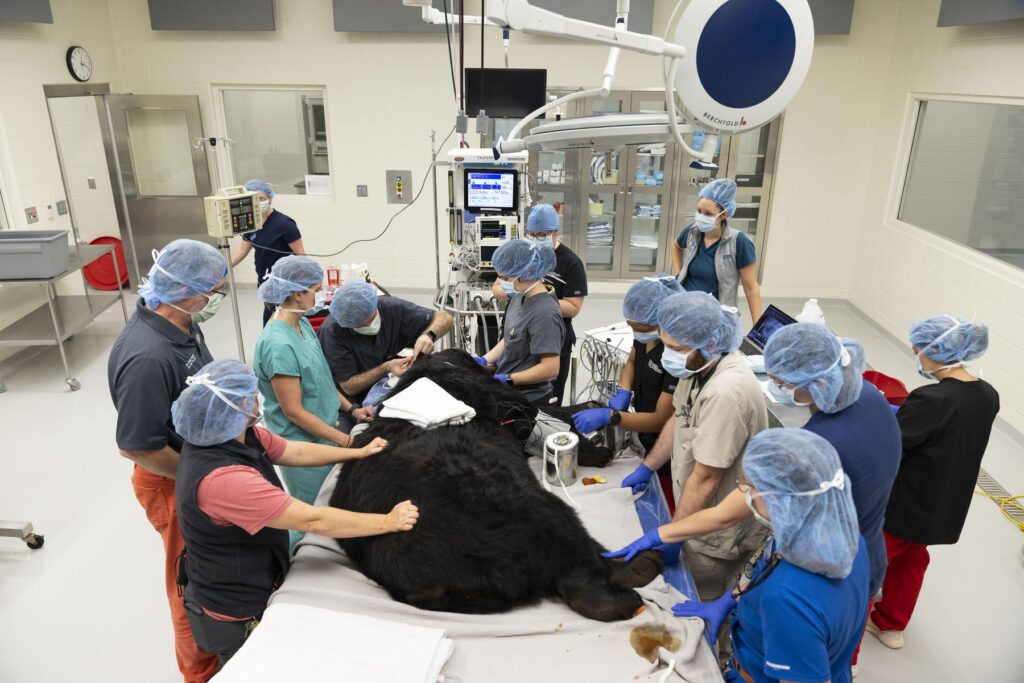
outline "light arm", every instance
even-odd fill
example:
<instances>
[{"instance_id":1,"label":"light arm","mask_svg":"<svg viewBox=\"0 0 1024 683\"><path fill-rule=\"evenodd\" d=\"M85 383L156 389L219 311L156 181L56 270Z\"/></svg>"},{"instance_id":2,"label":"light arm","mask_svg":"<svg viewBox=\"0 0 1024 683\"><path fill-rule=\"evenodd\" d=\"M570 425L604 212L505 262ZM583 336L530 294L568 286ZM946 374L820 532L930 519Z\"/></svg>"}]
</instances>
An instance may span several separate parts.
<instances>
[{"instance_id":1,"label":"light arm","mask_svg":"<svg viewBox=\"0 0 1024 683\"><path fill-rule=\"evenodd\" d=\"M532 5L526 0L485 0L485 17L497 24L527 33L569 38L656 56L683 57L687 54L685 48L665 41L659 37L627 31L617 31L607 26L574 19Z\"/></svg>"}]
</instances>

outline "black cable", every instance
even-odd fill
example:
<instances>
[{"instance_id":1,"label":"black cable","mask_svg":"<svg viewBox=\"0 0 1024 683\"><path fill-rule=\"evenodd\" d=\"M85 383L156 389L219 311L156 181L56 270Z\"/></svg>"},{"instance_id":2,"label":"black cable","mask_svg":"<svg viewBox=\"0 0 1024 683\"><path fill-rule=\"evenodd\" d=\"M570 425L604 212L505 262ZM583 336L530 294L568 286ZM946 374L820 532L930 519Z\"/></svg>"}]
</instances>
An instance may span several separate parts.
<instances>
[{"instance_id":1,"label":"black cable","mask_svg":"<svg viewBox=\"0 0 1024 683\"><path fill-rule=\"evenodd\" d=\"M349 243L339 251L328 254L317 254L307 253L302 255L321 258L329 258L342 254L355 244L375 241L383 236L388 230L395 219L414 204L424 191L427 181L430 177L430 165L424 172L424 179L417 193L411 202L393 214L381 232L372 238L355 240ZM440 144L431 159L431 166L435 162L438 154L455 131L455 125L446 137ZM295 252L279 250L251 243L252 247L276 253L290 255Z\"/></svg>"},{"instance_id":2,"label":"black cable","mask_svg":"<svg viewBox=\"0 0 1024 683\"><path fill-rule=\"evenodd\" d=\"M458 93L455 81L455 71L451 43L451 35L448 17L448 4L447 0L443 0L443 6L445 22L445 30L447 42L447 55L449 59L451 80L453 89L453 96L457 101Z\"/></svg>"}]
</instances>

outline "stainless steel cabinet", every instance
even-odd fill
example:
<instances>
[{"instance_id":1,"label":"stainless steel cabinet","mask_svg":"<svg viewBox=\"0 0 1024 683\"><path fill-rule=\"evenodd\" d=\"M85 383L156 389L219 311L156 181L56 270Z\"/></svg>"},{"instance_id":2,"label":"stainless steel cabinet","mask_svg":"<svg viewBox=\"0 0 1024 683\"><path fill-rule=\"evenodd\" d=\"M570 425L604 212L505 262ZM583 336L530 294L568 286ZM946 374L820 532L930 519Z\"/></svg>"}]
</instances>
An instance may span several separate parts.
<instances>
[{"instance_id":1,"label":"stainless steel cabinet","mask_svg":"<svg viewBox=\"0 0 1024 683\"><path fill-rule=\"evenodd\" d=\"M748 234L756 247L760 277L767 232L767 218L780 124L779 119L766 126L740 135L720 136L698 134L691 146L717 145L717 173L688 167L691 160L672 144L624 146L604 154L583 150L531 153L529 169L532 202L553 204L561 216L561 239L585 261L589 280L633 280L672 268L672 244L684 227L692 223L701 187L717 177L731 177L738 183L737 211L728 224ZM615 91L606 98L588 98L571 103L563 115L570 117L608 113L665 111L662 89ZM550 89L551 94L564 95L568 89ZM499 133L506 132L509 126L496 122Z\"/></svg>"}]
</instances>

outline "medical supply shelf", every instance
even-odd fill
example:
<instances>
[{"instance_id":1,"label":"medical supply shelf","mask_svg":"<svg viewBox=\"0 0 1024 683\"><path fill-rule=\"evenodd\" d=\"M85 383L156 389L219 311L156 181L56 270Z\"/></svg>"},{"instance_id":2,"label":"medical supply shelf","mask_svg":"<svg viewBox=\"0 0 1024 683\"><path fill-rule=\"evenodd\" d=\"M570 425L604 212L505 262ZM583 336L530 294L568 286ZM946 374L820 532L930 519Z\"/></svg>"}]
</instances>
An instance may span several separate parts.
<instances>
[{"instance_id":1,"label":"medical supply shelf","mask_svg":"<svg viewBox=\"0 0 1024 683\"><path fill-rule=\"evenodd\" d=\"M46 290L47 302L0 331L0 347L58 346L67 384L72 391L76 391L82 386L71 374L64 343L71 337L83 330L103 312L120 301L124 321L129 319L114 245L69 245L69 266L64 272L48 278L0 279L0 286L41 286ZM75 272L81 272L85 266L109 253L112 255L118 288L117 294L91 292L82 274L85 295L61 295L56 292L55 282ZM0 381L0 393L6 391L6 385Z\"/></svg>"}]
</instances>

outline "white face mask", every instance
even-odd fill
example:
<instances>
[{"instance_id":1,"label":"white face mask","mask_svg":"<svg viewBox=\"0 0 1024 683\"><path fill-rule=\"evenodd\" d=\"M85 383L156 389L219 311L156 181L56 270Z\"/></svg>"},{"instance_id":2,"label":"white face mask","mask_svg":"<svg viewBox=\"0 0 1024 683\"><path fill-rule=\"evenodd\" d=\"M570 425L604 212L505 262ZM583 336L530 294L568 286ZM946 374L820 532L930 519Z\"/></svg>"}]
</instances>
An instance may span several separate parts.
<instances>
[{"instance_id":1,"label":"white face mask","mask_svg":"<svg viewBox=\"0 0 1024 683\"><path fill-rule=\"evenodd\" d=\"M381 315L378 311L372 322L365 326L353 328L353 331L359 334L369 336L373 336L379 333L381 326Z\"/></svg>"},{"instance_id":2,"label":"white face mask","mask_svg":"<svg viewBox=\"0 0 1024 683\"><path fill-rule=\"evenodd\" d=\"M666 347L662 354L662 366L668 373L677 378L682 379L688 378L706 369L712 364L713 360L709 360L702 366L695 370L690 370L687 366L689 357L696 351L691 350L689 353L685 354L670 348Z\"/></svg>"},{"instance_id":3,"label":"white face mask","mask_svg":"<svg viewBox=\"0 0 1024 683\"><path fill-rule=\"evenodd\" d=\"M703 233L713 232L716 228L716 220L724 213L724 211L714 216L709 216L699 213L696 214L694 218L694 223L699 231Z\"/></svg>"},{"instance_id":4,"label":"white face mask","mask_svg":"<svg viewBox=\"0 0 1024 683\"><path fill-rule=\"evenodd\" d=\"M214 292L210 295L204 294L200 295L207 298L207 303L203 308L198 311L194 312L187 311L180 307L168 302L169 306L183 313L189 314L191 319L192 323L197 324L205 322L212 318L217 312L226 297L222 292Z\"/></svg>"},{"instance_id":5,"label":"white face mask","mask_svg":"<svg viewBox=\"0 0 1024 683\"><path fill-rule=\"evenodd\" d=\"M761 515L753 503L752 491L748 489L745 493L745 501L747 506L751 510L756 521L771 530L772 526L771 521Z\"/></svg>"},{"instance_id":6,"label":"white face mask","mask_svg":"<svg viewBox=\"0 0 1024 683\"><path fill-rule=\"evenodd\" d=\"M646 344L660 340L659 332L656 330L649 332L643 332L633 331L633 335L635 340L640 343Z\"/></svg>"},{"instance_id":7,"label":"white face mask","mask_svg":"<svg viewBox=\"0 0 1024 683\"><path fill-rule=\"evenodd\" d=\"M780 386L773 381L769 380L768 386L768 390L772 397L781 405L793 407L807 407L811 403L797 401L795 397L796 388Z\"/></svg>"},{"instance_id":8,"label":"white face mask","mask_svg":"<svg viewBox=\"0 0 1024 683\"><path fill-rule=\"evenodd\" d=\"M286 312L298 313L304 316L311 313L315 310L316 306L315 293L312 289L307 289L304 291L314 294L314 299L313 306L307 309L286 308L282 306L278 306L278 310Z\"/></svg>"}]
</instances>

